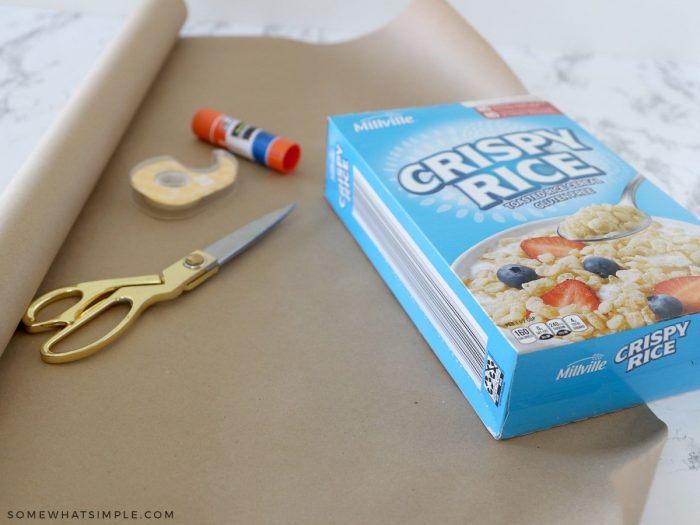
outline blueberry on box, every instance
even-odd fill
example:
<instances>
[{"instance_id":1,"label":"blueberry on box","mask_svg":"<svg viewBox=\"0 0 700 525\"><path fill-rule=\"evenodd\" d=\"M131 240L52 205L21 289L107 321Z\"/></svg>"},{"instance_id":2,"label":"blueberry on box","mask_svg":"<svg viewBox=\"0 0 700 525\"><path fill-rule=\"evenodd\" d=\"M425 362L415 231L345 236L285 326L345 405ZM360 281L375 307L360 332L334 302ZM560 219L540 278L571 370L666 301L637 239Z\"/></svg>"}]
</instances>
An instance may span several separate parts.
<instances>
[{"instance_id":1,"label":"blueberry on box","mask_svg":"<svg viewBox=\"0 0 700 525\"><path fill-rule=\"evenodd\" d=\"M598 275L601 277L606 278L615 274L622 269L615 261L599 256L591 256L584 259L583 266L585 270Z\"/></svg>"},{"instance_id":2,"label":"blueberry on box","mask_svg":"<svg viewBox=\"0 0 700 525\"><path fill-rule=\"evenodd\" d=\"M662 320L668 319L679 316L682 314L684 308L682 302L672 296L662 294L660 295L653 295L647 298L648 303L650 308L659 319Z\"/></svg>"},{"instance_id":3,"label":"blueberry on box","mask_svg":"<svg viewBox=\"0 0 700 525\"><path fill-rule=\"evenodd\" d=\"M513 264L503 266L497 270L497 278L505 284L513 288L521 289L523 284L535 280L539 278L536 272L532 269L526 266Z\"/></svg>"}]
</instances>

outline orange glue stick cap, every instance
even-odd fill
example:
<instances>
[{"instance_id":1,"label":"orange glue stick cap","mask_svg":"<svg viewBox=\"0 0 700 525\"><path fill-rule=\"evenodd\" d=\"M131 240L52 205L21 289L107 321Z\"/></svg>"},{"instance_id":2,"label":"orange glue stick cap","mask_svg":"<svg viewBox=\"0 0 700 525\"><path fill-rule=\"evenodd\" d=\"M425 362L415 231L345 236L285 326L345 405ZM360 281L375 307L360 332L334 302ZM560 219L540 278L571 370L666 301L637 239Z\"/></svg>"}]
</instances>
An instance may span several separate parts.
<instances>
[{"instance_id":1,"label":"orange glue stick cap","mask_svg":"<svg viewBox=\"0 0 700 525\"><path fill-rule=\"evenodd\" d=\"M222 123L224 115L222 113L206 108L202 108L194 116L191 124L193 132L202 140L218 146L220 141L225 139L223 132L223 126L216 126L218 120ZM217 128L221 128L221 132L217 135Z\"/></svg>"},{"instance_id":2,"label":"orange glue stick cap","mask_svg":"<svg viewBox=\"0 0 700 525\"><path fill-rule=\"evenodd\" d=\"M200 139L262 164L284 174L292 172L299 162L301 155L301 148L297 143L287 138L275 135L266 131L211 109L202 108L194 116L192 122L192 130Z\"/></svg>"},{"instance_id":3,"label":"orange glue stick cap","mask_svg":"<svg viewBox=\"0 0 700 525\"><path fill-rule=\"evenodd\" d=\"M301 155L301 149L298 144L284 137L277 137L270 145L267 151L266 165L284 174L287 174L293 171L299 162Z\"/></svg>"}]
</instances>

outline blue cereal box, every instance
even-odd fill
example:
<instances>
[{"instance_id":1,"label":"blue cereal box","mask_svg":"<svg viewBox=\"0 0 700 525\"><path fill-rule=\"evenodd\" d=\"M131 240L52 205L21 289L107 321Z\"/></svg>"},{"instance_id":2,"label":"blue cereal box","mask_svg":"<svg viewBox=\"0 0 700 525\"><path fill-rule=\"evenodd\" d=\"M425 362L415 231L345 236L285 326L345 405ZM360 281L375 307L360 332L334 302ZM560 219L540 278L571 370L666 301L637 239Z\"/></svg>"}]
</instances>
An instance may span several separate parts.
<instances>
[{"instance_id":1,"label":"blue cereal box","mask_svg":"<svg viewBox=\"0 0 700 525\"><path fill-rule=\"evenodd\" d=\"M506 438L578 420L700 387L700 318L700 225L697 219L599 141L548 102L530 97L335 116L328 121L326 197L495 438Z\"/></svg>"}]
</instances>

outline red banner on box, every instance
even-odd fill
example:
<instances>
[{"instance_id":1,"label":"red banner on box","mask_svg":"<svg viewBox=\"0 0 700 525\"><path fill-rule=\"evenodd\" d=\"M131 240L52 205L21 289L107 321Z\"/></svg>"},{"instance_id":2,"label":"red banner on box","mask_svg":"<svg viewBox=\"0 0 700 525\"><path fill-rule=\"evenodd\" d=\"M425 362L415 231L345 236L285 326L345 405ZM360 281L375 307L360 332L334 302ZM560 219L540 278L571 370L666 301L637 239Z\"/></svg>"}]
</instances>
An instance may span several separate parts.
<instances>
[{"instance_id":1,"label":"red banner on box","mask_svg":"<svg viewBox=\"0 0 700 525\"><path fill-rule=\"evenodd\" d=\"M549 102L539 101L524 101L490 105L483 105L475 106L475 108L482 116L492 119L536 115L541 115L562 114L559 110Z\"/></svg>"}]
</instances>

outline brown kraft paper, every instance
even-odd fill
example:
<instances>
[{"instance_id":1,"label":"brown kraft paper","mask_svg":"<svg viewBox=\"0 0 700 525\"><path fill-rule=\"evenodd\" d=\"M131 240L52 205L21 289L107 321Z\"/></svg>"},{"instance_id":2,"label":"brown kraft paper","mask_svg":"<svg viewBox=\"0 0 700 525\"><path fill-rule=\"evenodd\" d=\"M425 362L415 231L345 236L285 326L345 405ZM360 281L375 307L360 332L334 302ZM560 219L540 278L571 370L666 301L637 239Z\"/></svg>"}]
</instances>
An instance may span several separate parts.
<instances>
[{"instance_id":1,"label":"brown kraft paper","mask_svg":"<svg viewBox=\"0 0 700 525\"><path fill-rule=\"evenodd\" d=\"M276 230L196 290L147 311L121 340L86 360L59 366L42 364L37 351L45 336L16 333L0 362L0 470L0 508L173 509L176 523L634 523L639 517L665 435L665 426L644 406L500 443L492 438L357 245L323 199L326 115L520 94L525 89L488 45L443 2L422 0L379 32L343 44L317 45L263 38L201 38L180 40L148 94L42 284L40 291L84 280L152 273L266 212L295 201L299 207ZM190 118L200 106L212 107L298 141L305 150L297 173L284 177L243 159L237 192L185 221L158 221L134 207L128 182L129 168L152 155L172 154L192 167L210 164L211 146L196 140L189 130Z\"/></svg>"}]
</instances>

